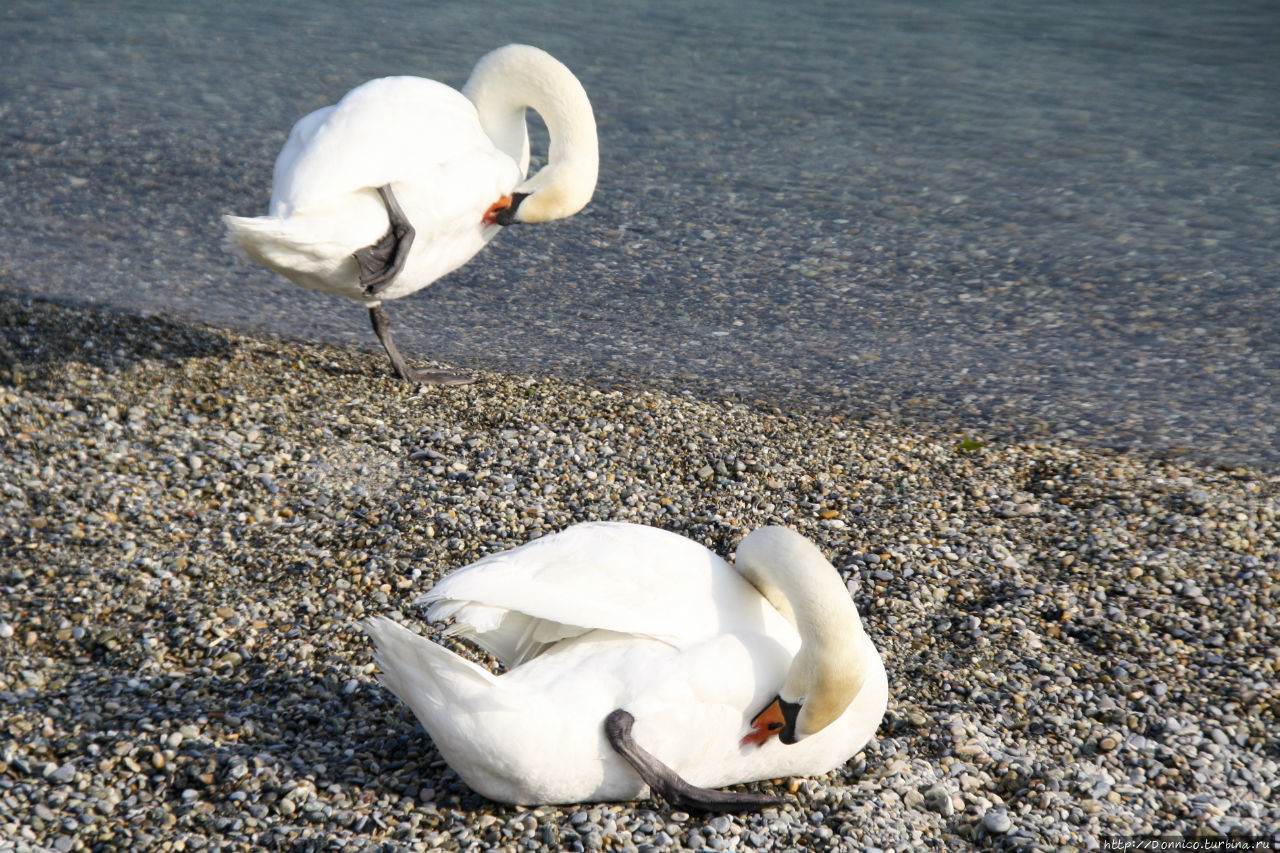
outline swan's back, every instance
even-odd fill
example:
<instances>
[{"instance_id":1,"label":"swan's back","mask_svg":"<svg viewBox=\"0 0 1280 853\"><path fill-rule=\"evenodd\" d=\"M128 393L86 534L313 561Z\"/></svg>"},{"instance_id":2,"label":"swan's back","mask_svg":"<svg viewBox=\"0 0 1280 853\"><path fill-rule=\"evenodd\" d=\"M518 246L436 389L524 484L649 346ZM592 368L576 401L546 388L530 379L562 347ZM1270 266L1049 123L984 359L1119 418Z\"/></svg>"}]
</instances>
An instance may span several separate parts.
<instances>
[{"instance_id":1,"label":"swan's back","mask_svg":"<svg viewBox=\"0 0 1280 853\"><path fill-rule=\"evenodd\" d=\"M456 632L471 637L510 667L534 657L556 641L598 629L653 638L681 649L721 633L743 631L794 634L794 629L725 561L701 545L674 533L642 525L610 522L596 522L577 525L506 552L495 554L453 572L420 598L432 619L455 618Z\"/></svg>"},{"instance_id":2,"label":"swan's back","mask_svg":"<svg viewBox=\"0 0 1280 853\"><path fill-rule=\"evenodd\" d=\"M296 123L275 164L270 215L284 218L311 205L352 191L395 183L436 183L439 170L452 166L478 174L501 174L503 183L512 185L522 177L513 160L498 150L481 128L474 105L459 92L439 82L417 77L403 76L374 79L348 92L337 104L311 112Z\"/></svg>"}]
</instances>

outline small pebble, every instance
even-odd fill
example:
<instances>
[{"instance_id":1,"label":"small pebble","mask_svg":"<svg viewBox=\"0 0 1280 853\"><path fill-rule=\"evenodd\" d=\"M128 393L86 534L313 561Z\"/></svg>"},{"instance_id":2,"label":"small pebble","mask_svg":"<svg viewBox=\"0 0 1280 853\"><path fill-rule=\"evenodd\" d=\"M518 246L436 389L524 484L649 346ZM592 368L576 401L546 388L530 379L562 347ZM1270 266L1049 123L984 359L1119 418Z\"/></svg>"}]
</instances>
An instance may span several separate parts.
<instances>
[{"instance_id":1,"label":"small pebble","mask_svg":"<svg viewBox=\"0 0 1280 853\"><path fill-rule=\"evenodd\" d=\"M927 809L938 813L945 817L952 815L954 811L951 795L942 786L933 786L924 792L923 798L924 804Z\"/></svg>"},{"instance_id":2,"label":"small pebble","mask_svg":"<svg viewBox=\"0 0 1280 853\"><path fill-rule=\"evenodd\" d=\"M1005 812L995 811L997 812L989 812L982 817L981 824L983 829L992 834L1001 835L1007 833L1011 828L1011 822L1008 816Z\"/></svg>"}]
</instances>

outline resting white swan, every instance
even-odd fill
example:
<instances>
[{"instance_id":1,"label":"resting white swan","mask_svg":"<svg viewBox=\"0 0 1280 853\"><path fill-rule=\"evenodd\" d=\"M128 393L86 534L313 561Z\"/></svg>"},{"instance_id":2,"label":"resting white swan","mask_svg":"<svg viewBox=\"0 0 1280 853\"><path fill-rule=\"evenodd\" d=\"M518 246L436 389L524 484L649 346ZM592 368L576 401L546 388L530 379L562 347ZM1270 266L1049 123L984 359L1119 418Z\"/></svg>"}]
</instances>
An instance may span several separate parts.
<instances>
[{"instance_id":1,"label":"resting white swan","mask_svg":"<svg viewBox=\"0 0 1280 853\"><path fill-rule=\"evenodd\" d=\"M527 804L637 799L649 789L675 804L705 810L737 810L777 803L775 796L710 790L739 782L827 772L852 756L873 736L887 705L886 671L838 574L812 543L785 527L764 527L743 538L736 554L737 570L698 543L656 528L620 523L587 523L481 560L450 574L421 598L431 619L454 618L452 631L475 640L509 668L498 676L382 617L368 622L383 683L413 710L450 766L474 790L494 800Z\"/></svg>"},{"instance_id":2,"label":"resting white swan","mask_svg":"<svg viewBox=\"0 0 1280 853\"><path fill-rule=\"evenodd\" d=\"M593 195L598 169L598 145L592 107L580 83L565 66L538 48L509 44L482 57L461 93L441 83L416 77L391 77L372 80L352 90L335 105L314 111L296 123L275 163L268 217L225 217L230 245L305 288L346 296L367 306L374 329L398 375L407 381L450 384L472 381L466 375L410 369L393 343L383 302L413 293L467 262L505 225L565 218L581 210ZM550 139L547 165L525 181L530 155L525 113L527 106L543 116Z\"/></svg>"}]
</instances>

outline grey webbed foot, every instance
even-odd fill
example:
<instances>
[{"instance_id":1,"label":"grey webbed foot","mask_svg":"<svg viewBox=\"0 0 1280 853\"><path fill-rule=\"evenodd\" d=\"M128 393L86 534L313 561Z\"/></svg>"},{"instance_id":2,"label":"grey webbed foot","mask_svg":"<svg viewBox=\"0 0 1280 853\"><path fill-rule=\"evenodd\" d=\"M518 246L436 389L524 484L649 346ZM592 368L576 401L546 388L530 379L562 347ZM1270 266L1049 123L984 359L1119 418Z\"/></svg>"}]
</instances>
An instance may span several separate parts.
<instances>
[{"instance_id":1,"label":"grey webbed foot","mask_svg":"<svg viewBox=\"0 0 1280 853\"><path fill-rule=\"evenodd\" d=\"M637 744L631 734L634 717L623 709L617 709L608 715L604 723L606 735L613 749L629 762L646 784L672 806L693 810L711 812L739 812L786 804L787 798L748 792L736 792L697 787L689 783Z\"/></svg>"},{"instance_id":2,"label":"grey webbed foot","mask_svg":"<svg viewBox=\"0 0 1280 853\"><path fill-rule=\"evenodd\" d=\"M392 339L389 327L389 319L384 309L380 305L369 309L369 314L374 331L387 353L398 376L404 380L416 384L461 385L474 382L474 378L468 374L443 371L418 370L410 367L401 355Z\"/></svg>"},{"instance_id":3,"label":"grey webbed foot","mask_svg":"<svg viewBox=\"0 0 1280 853\"><path fill-rule=\"evenodd\" d=\"M403 269L415 236L415 231L400 207L389 185L376 188L387 211L389 222L388 231L375 243L352 254L360 269L360 282L367 295L374 296L386 289Z\"/></svg>"}]
</instances>

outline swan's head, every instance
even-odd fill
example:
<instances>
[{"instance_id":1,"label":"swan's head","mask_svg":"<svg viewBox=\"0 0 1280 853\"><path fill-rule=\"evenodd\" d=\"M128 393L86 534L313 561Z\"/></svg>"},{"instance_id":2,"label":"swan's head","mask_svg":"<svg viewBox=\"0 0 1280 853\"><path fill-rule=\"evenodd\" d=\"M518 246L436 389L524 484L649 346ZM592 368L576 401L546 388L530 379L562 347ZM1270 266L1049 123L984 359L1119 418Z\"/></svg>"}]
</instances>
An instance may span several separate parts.
<instances>
[{"instance_id":1,"label":"swan's head","mask_svg":"<svg viewBox=\"0 0 1280 853\"><path fill-rule=\"evenodd\" d=\"M804 666L798 655L783 689L752 719L748 733L742 740L742 745L762 745L776 735L782 744L793 744L822 730L839 718L854 700L861 688L864 678L860 663L852 668L830 665L821 667L824 671L802 674L799 670Z\"/></svg>"},{"instance_id":2,"label":"swan's head","mask_svg":"<svg viewBox=\"0 0 1280 853\"><path fill-rule=\"evenodd\" d=\"M594 191L597 175L596 161L592 159L591 163L584 165L578 160L562 160L550 163L515 189L512 194L501 198L490 207L483 217L484 224L510 225L518 223L536 223L565 218L582 210L590 200Z\"/></svg>"},{"instance_id":3,"label":"swan's head","mask_svg":"<svg viewBox=\"0 0 1280 853\"><path fill-rule=\"evenodd\" d=\"M485 224L510 225L520 222L527 223L545 222L570 216L580 211L591 200L597 180L598 160L594 147L590 152L577 151L572 154L559 157L553 141L550 163L516 188L511 195L504 196L489 208L482 219Z\"/></svg>"},{"instance_id":4,"label":"swan's head","mask_svg":"<svg viewBox=\"0 0 1280 853\"><path fill-rule=\"evenodd\" d=\"M752 720L742 745L762 745L776 735L783 744L792 744L823 730L845 712L863 687L866 671L863 630L856 610L837 571L814 544L796 532L784 527L765 527L745 536L738 548L736 563L738 569L781 613L796 625L802 645L792 662L781 689Z\"/></svg>"}]
</instances>

